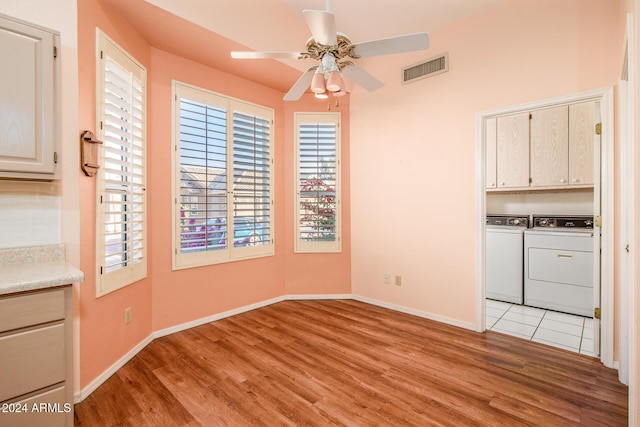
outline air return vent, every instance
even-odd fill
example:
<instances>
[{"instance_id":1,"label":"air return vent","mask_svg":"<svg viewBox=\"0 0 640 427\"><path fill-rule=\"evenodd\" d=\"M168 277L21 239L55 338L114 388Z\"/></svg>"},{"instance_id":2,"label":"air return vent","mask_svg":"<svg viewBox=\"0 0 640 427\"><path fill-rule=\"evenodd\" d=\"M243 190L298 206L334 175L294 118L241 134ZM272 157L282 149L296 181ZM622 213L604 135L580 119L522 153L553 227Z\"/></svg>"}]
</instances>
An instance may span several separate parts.
<instances>
[{"instance_id":1,"label":"air return vent","mask_svg":"<svg viewBox=\"0 0 640 427\"><path fill-rule=\"evenodd\" d=\"M409 66L402 69L402 83L404 84L412 82L443 73L448 71L448 53L446 53L437 57L431 58L421 63Z\"/></svg>"}]
</instances>

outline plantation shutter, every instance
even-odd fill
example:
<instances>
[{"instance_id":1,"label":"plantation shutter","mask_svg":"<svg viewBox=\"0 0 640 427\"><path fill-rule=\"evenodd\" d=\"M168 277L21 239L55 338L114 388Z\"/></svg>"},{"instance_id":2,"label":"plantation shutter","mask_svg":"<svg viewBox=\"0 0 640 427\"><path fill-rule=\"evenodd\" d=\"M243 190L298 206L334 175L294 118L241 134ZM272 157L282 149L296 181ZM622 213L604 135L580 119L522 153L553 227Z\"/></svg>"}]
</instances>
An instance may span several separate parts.
<instances>
[{"instance_id":1,"label":"plantation shutter","mask_svg":"<svg viewBox=\"0 0 640 427\"><path fill-rule=\"evenodd\" d=\"M296 250L302 252L340 252L339 145L339 115L333 113L325 114L304 114L300 113L297 118L297 153Z\"/></svg>"},{"instance_id":2,"label":"plantation shutter","mask_svg":"<svg viewBox=\"0 0 640 427\"><path fill-rule=\"evenodd\" d=\"M257 245L264 245L270 243L271 239L271 131L271 124L270 119L235 111L233 115L233 188L234 204L233 208L234 226L234 246Z\"/></svg>"},{"instance_id":3,"label":"plantation shutter","mask_svg":"<svg viewBox=\"0 0 640 427\"><path fill-rule=\"evenodd\" d=\"M273 223L273 160L273 110L230 98L196 87L174 81L175 101L176 153L173 190L176 207L174 214L175 225L173 267L178 269L270 255L274 254Z\"/></svg>"},{"instance_id":4,"label":"plantation shutter","mask_svg":"<svg viewBox=\"0 0 640 427\"><path fill-rule=\"evenodd\" d=\"M100 269L100 285L97 293L103 294L131 283L146 276L146 241L145 150L145 89L146 71L109 40L102 38L101 63L102 90L98 95L101 102L99 107L101 138L103 142L98 173L99 190L98 211L98 249Z\"/></svg>"},{"instance_id":5,"label":"plantation shutter","mask_svg":"<svg viewBox=\"0 0 640 427\"><path fill-rule=\"evenodd\" d=\"M226 249L226 242L222 234L225 228L227 212L227 111L225 107L210 104L186 98L180 98L179 125L180 146L179 157L180 178L179 182L180 212L180 253L184 254L198 252Z\"/></svg>"}]
</instances>

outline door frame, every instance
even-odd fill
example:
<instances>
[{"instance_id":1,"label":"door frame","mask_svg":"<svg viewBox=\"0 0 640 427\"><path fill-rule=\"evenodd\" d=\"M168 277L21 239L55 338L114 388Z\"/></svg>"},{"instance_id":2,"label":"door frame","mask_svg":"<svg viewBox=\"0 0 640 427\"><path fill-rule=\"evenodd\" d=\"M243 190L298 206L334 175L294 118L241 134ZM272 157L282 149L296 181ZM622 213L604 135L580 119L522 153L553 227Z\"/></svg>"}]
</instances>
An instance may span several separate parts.
<instances>
[{"instance_id":1,"label":"door frame","mask_svg":"<svg viewBox=\"0 0 640 427\"><path fill-rule=\"evenodd\" d=\"M601 291L600 306L602 315L600 321L601 338L600 345L600 359L605 366L613 368L614 332L614 185L615 178L614 163L614 91L612 86L599 89L485 111L478 113L476 123L476 167L477 173L476 182L477 242L476 251L477 255L476 270L476 330L483 333L486 329L485 318L485 241L486 219L486 195L485 186L486 168L485 149L486 145L485 136L486 120L492 116L550 107L562 104L568 104L592 101L600 103L602 128L601 141L600 168L601 177L600 184L600 198L602 222L601 231L600 281ZM594 188L594 199L597 192Z\"/></svg>"},{"instance_id":2,"label":"door frame","mask_svg":"<svg viewBox=\"0 0 640 427\"><path fill-rule=\"evenodd\" d=\"M620 311L619 320L619 380L623 383L629 385L629 379L634 370L634 364L630 363L631 353L634 337L630 332L632 328L631 317L635 311L634 307L633 286L635 273L632 250L635 246L633 243L635 190L634 169L635 160L633 106L634 71L635 57L633 31L633 14L629 13L626 18L626 27L624 47L624 59L619 84L618 109L619 169L618 175L620 188L619 237L619 279L620 287L618 305Z\"/></svg>"}]
</instances>

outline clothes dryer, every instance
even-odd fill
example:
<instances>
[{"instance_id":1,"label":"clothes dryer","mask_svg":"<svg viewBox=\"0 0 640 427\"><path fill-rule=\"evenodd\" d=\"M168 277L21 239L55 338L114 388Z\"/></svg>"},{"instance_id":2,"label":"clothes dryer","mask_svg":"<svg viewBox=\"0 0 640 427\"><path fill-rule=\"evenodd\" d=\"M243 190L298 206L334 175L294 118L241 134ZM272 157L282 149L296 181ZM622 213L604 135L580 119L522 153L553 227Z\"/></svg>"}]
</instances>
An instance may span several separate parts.
<instances>
[{"instance_id":1,"label":"clothes dryer","mask_svg":"<svg viewBox=\"0 0 640 427\"><path fill-rule=\"evenodd\" d=\"M593 270L593 216L556 217L534 215L533 220L534 227L525 232L525 277L524 281L525 303L527 305L589 317L593 315L593 289L594 285Z\"/></svg>"}]
</instances>

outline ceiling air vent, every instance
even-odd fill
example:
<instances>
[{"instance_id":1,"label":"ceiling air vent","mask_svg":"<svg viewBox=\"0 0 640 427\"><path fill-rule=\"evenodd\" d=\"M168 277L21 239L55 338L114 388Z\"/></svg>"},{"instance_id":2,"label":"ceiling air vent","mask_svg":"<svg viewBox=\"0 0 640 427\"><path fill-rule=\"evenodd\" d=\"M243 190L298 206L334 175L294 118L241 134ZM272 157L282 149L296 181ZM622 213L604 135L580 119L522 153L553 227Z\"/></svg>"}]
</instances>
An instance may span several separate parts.
<instances>
[{"instance_id":1,"label":"ceiling air vent","mask_svg":"<svg viewBox=\"0 0 640 427\"><path fill-rule=\"evenodd\" d=\"M448 53L432 58L420 63L406 67L402 69L402 83L404 84L412 82L446 72L448 71Z\"/></svg>"}]
</instances>

